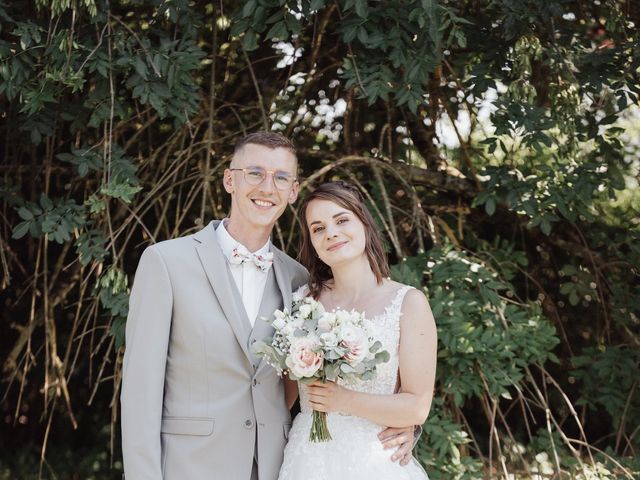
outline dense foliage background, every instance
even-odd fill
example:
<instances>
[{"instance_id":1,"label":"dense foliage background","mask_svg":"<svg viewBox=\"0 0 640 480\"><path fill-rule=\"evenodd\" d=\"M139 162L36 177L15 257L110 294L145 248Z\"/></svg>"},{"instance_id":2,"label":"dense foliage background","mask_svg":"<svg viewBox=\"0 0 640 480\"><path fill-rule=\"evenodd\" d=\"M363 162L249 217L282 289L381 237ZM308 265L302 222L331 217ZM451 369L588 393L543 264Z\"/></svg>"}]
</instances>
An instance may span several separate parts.
<instances>
[{"instance_id":1,"label":"dense foliage background","mask_svg":"<svg viewBox=\"0 0 640 480\"><path fill-rule=\"evenodd\" d=\"M223 217L228 204L219 179L236 137L262 128L282 131L298 144L303 191L334 177L352 180L364 190L386 239L395 278L426 289L440 330L437 397L416 453L433 479L518 478L632 479L640 476L640 194L638 190L640 114L640 4L631 0L385 0L258 0L213 2L200 0L0 0L0 297L1 303L0 478L120 478L118 401L128 290L141 250L150 243L196 231L213 218ZM273 241L295 257L298 227L293 207L277 226Z\"/></svg>"}]
</instances>

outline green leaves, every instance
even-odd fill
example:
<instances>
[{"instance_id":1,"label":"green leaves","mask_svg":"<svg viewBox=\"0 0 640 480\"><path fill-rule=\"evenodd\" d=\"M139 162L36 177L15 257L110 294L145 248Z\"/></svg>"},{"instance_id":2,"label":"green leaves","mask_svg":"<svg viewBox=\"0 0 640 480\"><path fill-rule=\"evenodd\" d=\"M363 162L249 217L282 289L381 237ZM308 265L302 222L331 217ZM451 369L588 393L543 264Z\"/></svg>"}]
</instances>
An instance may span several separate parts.
<instances>
[{"instance_id":1,"label":"green leaves","mask_svg":"<svg viewBox=\"0 0 640 480\"><path fill-rule=\"evenodd\" d=\"M607 175L607 168L586 159L582 164L539 165L534 169L522 170L505 166L487 166L482 173L487 180L482 191L474 198L473 206L484 205L486 214L494 215L498 203L503 204L515 213L529 217L528 227L533 228L538 227L546 235L550 235L553 229L553 225L564 219L570 222L575 222L579 216L590 219L593 215L592 208L595 201L611 191L621 187L616 176Z\"/></svg>"},{"instance_id":2,"label":"green leaves","mask_svg":"<svg viewBox=\"0 0 640 480\"><path fill-rule=\"evenodd\" d=\"M107 268L96 284L96 293L99 297L103 307L108 310L113 317L127 317L129 290L127 277L123 271L113 265Z\"/></svg>"},{"instance_id":3,"label":"green leaves","mask_svg":"<svg viewBox=\"0 0 640 480\"><path fill-rule=\"evenodd\" d=\"M19 43L20 47L23 51L28 49L34 44L40 43L41 41L43 29L36 24L29 21L16 24L16 28L10 33L19 38Z\"/></svg>"},{"instance_id":4,"label":"green leaves","mask_svg":"<svg viewBox=\"0 0 640 480\"><path fill-rule=\"evenodd\" d=\"M63 153L56 155L59 160L70 163L76 166L78 174L82 177L84 177L91 171L100 171L102 167L102 151L95 147L91 148L84 148L78 149L72 148L70 153Z\"/></svg>"},{"instance_id":5,"label":"green leaves","mask_svg":"<svg viewBox=\"0 0 640 480\"><path fill-rule=\"evenodd\" d=\"M429 76L440 63L442 49L449 45L441 38L443 32L455 27L452 21L452 11L444 7L437 7L434 19L429 16L431 6L415 7L398 3L388 8L368 2L345 2L345 10L354 12L345 18L340 29L343 41L350 44L355 54L344 59L343 64L343 76L347 82L347 86L358 86L360 97L367 98L370 105L379 100L387 100L392 93L397 105L407 105L414 114L419 106L424 103L424 87L428 82ZM425 35L423 31L427 25L434 30L434 36ZM438 14L448 19L440 26Z\"/></svg>"},{"instance_id":6,"label":"green leaves","mask_svg":"<svg viewBox=\"0 0 640 480\"><path fill-rule=\"evenodd\" d=\"M23 206L17 209L18 215L24 220L13 228L12 238L16 239L23 238L28 232L32 237L39 238L45 235L50 239L60 244L70 240L74 230L83 226L86 222L84 208L76 204L74 200L67 200L61 199L53 200L43 193L40 198L39 204L28 202Z\"/></svg>"},{"instance_id":7,"label":"green leaves","mask_svg":"<svg viewBox=\"0 0 640 480\"><path fill-rule=\"evenodd\" d=\"M50 9L52 15L59 15L70 9L75 9L79 6L86 8L90 15L95 17L97 14L97 8L95 0L81 0L78 2L73 2L69 0L36 0L35 4L41 7Z\"/></svg>"},{"instance_id":8,"label":"green leaves","mask_svg":"<svg viewBox=\"0 0 640 480\"><path fill-rule=\"evenodd\" d=\"M421 289L423 285L423 272L426 267L426 258L420 256L418 257L412 257L403 259L400 263L390 266L391 270L392 278L399 282L413 286L413 287Z\"/></svg>"},{"instance_id":9,"label":"green leaves","mask_svg":"<svg viewBox=\"0 0 640 480\"><path fill-rule=\"evenodd\" d=\"M640 351L624 346L603 346L599 348L586 348L572 360L574 368L571 375L580 382L581 388L579 392L580 398L577 403L588 407L594 410L604 409L614 420L614 425L618 427L623 419L623 414L632 418L640 417L640 396L632 395L637 387L637 379L625 373L630 372L638 372L640 368Z\"/></svg>"},{"instance_id":10,"label":"green leaves","mask_svg":"<svg viewBox=\"0 0 640 480\"><path fill-rule=\"evenodd\" d=\"M129 117L133 112L120 106L133 99L156 110L162 119L169 117L182 124L195 113L199 100L194 72L199 69L204 53L191 37L175 39L168 29L158 29L152 32L141 30L135 24L127 25L126 21L115 21L97 13L97 7L93 0L83 0L82 4L94 19L96 31L103 32L97 39L92 29L79 28L72 37L65 28L50 37L43 36L49 23L40 24L35 21L10 19L6 26L17 40L15 45L0 40L0 94L5 94L10 100L19 99L21 116L32 119L37 124L52 124L53 112L66 111L65 104L72 98L85 98L83 115L91 116L88 126L97 127L112 117ZM179 22L190 11L181 6L164 5L157 8ZM54 16L63 13L72 6L67 0L47 5ZM50 136L52 132L42 128L35 129L29 128L33 144L38 144L44 136ZM109 38L103 36L108 24L112 30Z\"/></svg>"},{"instance_id":11,"label":"green leaves","mask_svg":"<svg viewBox=\"0 0 640 480\"><path fill-rule=\"evenodd\" d=\"M107 240L102 231L95 229L89 229L80 235L75 242L76 249L80 262L84 267L93 261L101 262L104 260L108 253L105 247Z\"/></svg>"},{"instance_id":12,"label":"green leaves","mask_svg":"<svg viewBox=\"0 0 640 480\"><path fill-rule=\"evenodd\" d=\"M560 277L570 280L563 283L560 288L560 293L568 297L569 302L573 307L582 302L588 303L590 302L599 301L596 279L585 267L577 268L572 265L564 265L559 271Z\"/></svg>"},{"instance_id":13,"label":"green leaves","mask_svg":"<svg viewBox=\"0 0 640 480\"><path fill-rule=\"evenodd\" d=\"M142 190L142 186L135 186L125 183L112 183L103 186L100 191L103 194L113 198L120 199L126 203L131 203L134 195L141 190Z\"/></svg>"},{"instance_id":14,"label":"green leaves","mask_svg":"<svg viewBox=\"0 0 640 480\"><path fill-rule=\"evenodd\" d=\"M462 406L468 398L478 395L488 387L489 393L495 396L508 395L511 387L518 384L524 376L524 367L534 363L543 364L554 357L551 352L558 342L554 328L542 314L537 304L520 304L506 299L514 287L503 279L487 264L462 252L448 249L433 248L427 256L414 257L392 268L393 273L403 273L403 280L410 276L405 272L411 268L416 276L426 275L428 279L428 296L438 328L439 348L438 377L446 393L450 395L456 405ZM479 376L479 370L485 379L486 385Z\"/></svg>"},{"instance_id":15,"label":"green leaves","mask_svg":"<svg viewBox=\"0 0 640 480\"><path fill-rule=\"evenodd\" d=\"M161 119L169 116L176 117L182 122L186 120L185 113L194 114L197 103L197 95L194 80L190 74L200 66L200 61L204 56L204 52L192 42L188 41L164 41L153 54L147 49L139 52L135 55L124 55L118 60L122 66L133 67L133 71L126 81L126 86L131 90L132 98L137 99L144 105L150 105L157 111Z\"/></svg>"},{"instance_id":16,"label":"green leaves","mask_svg":"<svg viewBox=\"0 0 640 480\"><path fill-rule=\"evenodd\" d=\"M423 440L417 444L416 457L425 465L428 470L430 479L437 480L443 480L452 478L470 480L481 477L482 465L480 461L470 456L462 456L460 450L470 443L470 435L466 432L465 427L450 417L443 405L444 401L440 398L434 398L428 421L423 426Z\"/></svg>"},{"instance_id":17,"label":"green leaves","mask_svg":"<svg viewBox=\"0 0 640 480\"><path fill-rule=\"evenodd\" d=\"M242 16L244 17L248 17L252 16L255 10L258 5L258 1L256 0L249 0L247 1L246 1L242 9Z\"/></svg>"},{"instance_id":18,"label":"green leaves","mask_svg":"<svg viewBox=\"0 0 640 480\"><path fill-rule=\"evenodd\" d=\"M127 277L125 273L116 266L112 265L106 269L95 285L94 292L98 297L103 308L108 311L113 320L111 320L110 333L115 337L116 349L125 343L124 333L128 308L129 290Z\"/></svg>"}]
</instances>

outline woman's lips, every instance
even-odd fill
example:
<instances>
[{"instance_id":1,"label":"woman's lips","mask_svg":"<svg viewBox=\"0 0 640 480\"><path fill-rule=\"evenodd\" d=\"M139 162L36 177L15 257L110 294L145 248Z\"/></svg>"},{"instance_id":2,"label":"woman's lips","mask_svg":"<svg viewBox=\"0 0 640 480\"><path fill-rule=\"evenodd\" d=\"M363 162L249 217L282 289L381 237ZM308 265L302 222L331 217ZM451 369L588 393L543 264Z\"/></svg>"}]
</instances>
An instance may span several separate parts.
<instances>
[{"instance_id":1,"label":"woman's lips","mask_svg":"<svg viewBox=\"0 0 640 480\"><path fill-rule=\"evenodd\" d=\"M338 249L345 245L346 245L347 242L346 241L342 241L332 245L326 249L329 251L333 251Z\"/></svg>"}]
</instances>

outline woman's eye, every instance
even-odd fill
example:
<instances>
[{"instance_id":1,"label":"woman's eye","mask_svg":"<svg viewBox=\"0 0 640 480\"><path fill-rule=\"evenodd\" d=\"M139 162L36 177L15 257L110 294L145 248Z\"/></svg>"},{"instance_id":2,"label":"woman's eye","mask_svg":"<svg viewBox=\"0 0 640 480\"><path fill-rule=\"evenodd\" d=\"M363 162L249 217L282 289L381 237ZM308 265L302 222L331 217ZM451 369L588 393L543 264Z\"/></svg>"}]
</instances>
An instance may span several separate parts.
<instances>
[{"instance_id":1,"label":"woman's eye","mask_svg":"<svg viewBox=\"0 0 640 480\"><path fill-rule=\"evenodd\" d=\"M337 220L337 224L341 224L349 221L348 220L347 218L341 218Z\"/></svg>"},{"instance_id":2,"label":"woman's eye","mask_svg":"<svg viewBox=\"0 0 640 480\"><path fill-rule=\"evenodd\" d=\"M311 233L316 233L324 229L322 228L324 227L317 227L311 231L313 232Z\"/></svg>"}]
</instances>

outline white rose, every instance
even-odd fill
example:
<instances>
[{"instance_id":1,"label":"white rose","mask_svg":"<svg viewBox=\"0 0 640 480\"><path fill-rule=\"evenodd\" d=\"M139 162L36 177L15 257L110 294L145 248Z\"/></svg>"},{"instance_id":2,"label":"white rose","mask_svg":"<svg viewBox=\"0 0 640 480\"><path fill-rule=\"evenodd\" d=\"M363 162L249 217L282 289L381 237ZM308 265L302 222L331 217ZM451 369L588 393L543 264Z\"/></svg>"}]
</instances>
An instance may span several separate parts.
<instances>
[{"instance_id":1,"label":"white rose","mask_svg":"<svg viewBox=\"0 0 640 480\"><path fill-rule=\"evenodd\" d=\"M311 305L310 305L306 303L302 305L301 305L299 309L299 314L304 317L307 318L310 316L312 309Z\"/></svg>"},{"instance_id":2,"label":"white rose","mask_svg":"<svg viewBox=\"0 0 640 480\"><path fill-rule=\"evenodd\" d=\"M320 339L325 346L329 348L337 347L338 343L338 338L335 332L333 331L330 331L323 333L320 335Z\"/></svg>"},{"instance_id":3,"label":"white rose","mask_svg":"<svg viewBox=\"0 0 640 480\"><path fill-rule=\"evenodd\" d=\"M349 323L351 323L351 319L352 313L344 310L337 310L336 315L338 324Z\"/></svg>"},{"instance_id":4,"label":"white rose","mask_svg":"<svg viewBox=\"0 0 640 480\"><path fill-rule=\"evenodd\" d=\"M322 331L327 332L331 330L336 324L336 314L331 312L325 312L318 320L318 328Z\"/></svg>"},{"instance_id":5,"label":"white rose","mask_svg":"<svg viewBox=\"0 0 640 480\"><path fill-rule=\"evenodd\" d=\"M290 318L289 323L295 328L300 328L303 326L305 319L299 315L297 314Z\"/></svg>"},{"instance_id":6,"label":"white rose","mask_svg":"<svg viewBox=\"0 0 640 480\"><path fill-rule=\"evenodd\" d=\"M291 322L289 322L285 324L286 325L282 328L281 333L286 337L291 337L295 331L297 327Z\"/></svg>"},{"instance_id":7,"label":"white rose","mask_svg":"<svg viewBox=\"0 0 640 480\"><path fill-rule=\"evenodd\" d=\"M312 304L313 313L313 317L316 318L320 316L325 313L325 310L323 306L320 302L317 301Z\"/></svg>"},{"instance_id":8,"label":"white rose","mask_svg":"<svg viewBox=\"0 0 640 480\"><path fill-rule=\"evenodd\" d=\"M318 338L313 335L303 337L295 337L291 339L290 351L285 361L286 365L294 376L298 378L307 378L311 377L322 367L324 356L323 352L320 348L320 343Z\"/></svg>"},{"instance_id":9,"label":"white rose","mask_svg":"<svg viewBox=\"0 0 640 480\"><path fill-rule=\"evenodd\" d=\"M368 356L369 340L366 331L360 327L350 324L346 324L340 330L340 345L348 349L348 351L343 358L351 365L354 366L362 362Z\"/></svg>"}]
</instances>

